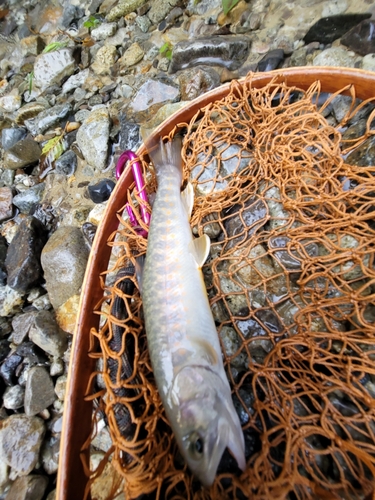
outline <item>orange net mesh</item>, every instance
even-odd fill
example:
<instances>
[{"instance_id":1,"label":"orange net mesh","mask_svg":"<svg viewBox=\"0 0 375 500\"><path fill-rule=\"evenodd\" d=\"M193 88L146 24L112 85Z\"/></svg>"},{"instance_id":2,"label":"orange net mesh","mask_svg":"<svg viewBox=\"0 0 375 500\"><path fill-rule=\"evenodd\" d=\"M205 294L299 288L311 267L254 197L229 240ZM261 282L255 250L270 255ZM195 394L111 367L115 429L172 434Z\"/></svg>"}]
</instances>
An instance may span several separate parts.
<instances>
[{"instance_id":1,"label":"orange net mesh","mask_svg":"<svg viewBox=\"0 0 375 500\"><path fill-rule=\"evenodd\" d=\"M91 332L100 342L102 362L101 374L106 388L94 394L106 416L114 445L109 454L118 473L123 477L126 499L149 493L149 498L184 499L334 499L363 498L374 490L375 466L375 225L374 220L375 166L368 165L364 156L357 153L375 147L373 124L374 106L368 102L358 103L353 87L329 96L322 95L319 82L304 91L274 82L261 89L252 88L250 76L244 83L233 82L228 96L205 107L187 124L180 124L170 135L183 132L184 181L191 180L196 193L191 225L195 235L206 233L211 237L211 252L203 270L208 294L221 343L228 378L245 437L247 470L242 473L228 452L224 454L213 486L204 490L187 469L176 446L154 382L142 319L142 304L132 267L135 257L146 252L147 241L137 234L123 214L118 214L121 227L108 241L118 253L117 261L103 277L104 297L96 309L103 319L100 330ZM156 182L152 167L142 158L148 193L155 192ZM332 122L328 112L340 99L347 107L338 124ZM137 216L139 199L133 188L128 197Z\"/></svg>"}]
</instances>

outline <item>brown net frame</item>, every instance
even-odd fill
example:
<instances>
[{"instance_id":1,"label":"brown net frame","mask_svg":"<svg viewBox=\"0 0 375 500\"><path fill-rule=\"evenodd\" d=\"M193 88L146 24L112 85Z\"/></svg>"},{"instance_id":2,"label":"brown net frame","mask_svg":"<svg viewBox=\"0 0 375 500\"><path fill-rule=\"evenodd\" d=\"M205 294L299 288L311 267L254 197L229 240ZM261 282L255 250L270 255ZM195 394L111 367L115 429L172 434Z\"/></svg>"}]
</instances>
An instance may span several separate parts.
<instances>
[{"instance_id":1,"label":"brown net frame","mask_svg":"<svg viewBox=\"0 0 375 500\"><path fill-rule=\"evenodd\" d=\"M123 480L127 500L148 493L150 498L183 499L334 499L363 498L374 490L375 473L375 225L374 220L375 166L363 165L363 159L356 160L356 151L375 134L371 127L375 112L371 100L358 103L353 86L324 97L318 81L306 91L273 82L261 89L252 88L250 75L244 83L233 82L228 96L203 108L189 123L179 124L168 136L183 133L184 181L191 180L196 193L191 225L195 235L206 233L211 237L211 252L203 270L210 302L221 341L226 370L245 437L247 469L243 474L227 451L224 455L213 486L204 490L190 473L178 452L155 385L142 320L142 304L131 265L137 255L145 254L147 242L130 224L122 211L117 216L121 226L108 242L118 254L114 265L102 276L103 298L96 311L102 316L100 331L92 330L92 339L98 339L101 350L90 355L103 360L102 369L92 375L88 392L98 402L97 413L106 416L114 445L107 455ZM332 126L324 116L342 93L349 93L351 105L339 123ZM141 158L148 194L155 192L156 182L152 166ZM139 221L139 198L132 185L127 197ZM343 133L357 118L363 124L360 134ZM103 390L94 389L98 374L104 381ZM105 460L96 472L91 472L91 482L103 471Z\"/></svg>"}]
</instances>

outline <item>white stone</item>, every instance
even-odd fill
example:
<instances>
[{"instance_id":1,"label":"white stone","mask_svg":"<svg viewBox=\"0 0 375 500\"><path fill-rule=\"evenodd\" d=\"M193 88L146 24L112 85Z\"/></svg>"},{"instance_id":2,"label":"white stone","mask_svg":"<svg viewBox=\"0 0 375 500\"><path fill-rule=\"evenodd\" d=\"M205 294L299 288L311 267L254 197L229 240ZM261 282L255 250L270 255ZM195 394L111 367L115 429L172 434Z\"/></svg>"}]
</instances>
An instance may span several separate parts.
<instances>
[{"instance_id":1,"label":"white stone","mask_svg":"<svg viewBox=\"0 0 375 500\"><path fill-rule=\"evenodd\" d=\"M371 53L364 56L362 62L362 69L375 72L375 53Z\"/></svg>"},{"instance_id":2,"label":"white stone","mask_svg":"<svg viewBox=\"0 0 375 500\"><path fill-rule=\"evenodd\" d=\"M108 38L109 37L111 37L116 33L117 29L117 23L113 22L111 23L104 23L100 25L96 28L92 30L91 31L91 36L95 41L104 40Z\"/></svg>"},{"instance_id":3,"label":"white stone","mask_svg":"<svg viewBox=\"0 0 375 500\"><path fill-rule=\"evenodd\" d=\"M356 57L352 55L346 50L340 47L330 47L332 48L325 49L314 58L313 63L314 66L322 66L345 67L354 67L356 61Z\"/></svg>"},{"instance_id":4,"label":"white stone","mask_svg":"<svg viewBox=\"0 0 375 500\"><path fill-rule=\"evenodd\" d=\"M76 89L82 86L85 82L89 75L89 69L84 69L86 70L81 71L78 73L69 77L67 81L63 84L62 88L62 92L65 94L69 92L74 89Z\"/></svg>"},{"instance_id":5,"label":"white stone","mask_svg":"<svg viewBox=\"0 0 375 500\"><path fill-rule=\"evenodd\" d=\"M77 142L86 160L90 165L99 169L100 170L105 170L108 151L109 129L110 124L108 112L103 106L101 108L93 110L90 114L84 121L77 133Z\"/></svg>"},{"instance_id":6,"label":"white stone","mask_svg":"<svg viewBox=\"0 0 375 500\"><path fill-rule=\"evenodd\" d=\"M34 65L34 82L35 86L42 90L42 91L54 84L59 84L64 77L71 75L74 71L76 63L71 54L71 50L67 48L63 48L52 52L39 54L36 59Z\"/></svg>"}]
</instances>

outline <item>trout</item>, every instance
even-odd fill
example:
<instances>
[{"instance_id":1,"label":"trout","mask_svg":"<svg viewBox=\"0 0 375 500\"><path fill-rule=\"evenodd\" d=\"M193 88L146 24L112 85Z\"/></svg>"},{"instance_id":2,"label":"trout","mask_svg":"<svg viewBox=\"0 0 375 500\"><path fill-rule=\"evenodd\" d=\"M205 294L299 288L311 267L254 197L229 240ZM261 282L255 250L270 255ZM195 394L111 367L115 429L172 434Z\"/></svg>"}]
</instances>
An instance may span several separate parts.
<instances>
[{"instance_id":1,"label":"trout","mask_svg":"<svg viewBox=\"0 0 375 500\"><path fill-rule=\"evenodd\" d=\"M213 483L222 454L227 447L243 471L246 466L244 447L244 438L239 419L232 402L230 386L225 373L219 339L209 304L201 269L209 253L211 239L206 235L194 239L189 223L194 201L194 191L190 183L181 194L182 173L181 140L175 138L172 143L162 143L149 154L155 169L158 186L150 223L146 256L144 261L137 261L137 274L141 291L148 347L157 386L169 421L180 450L190 469L206 487Z\"/></svg>"}]
</instances>

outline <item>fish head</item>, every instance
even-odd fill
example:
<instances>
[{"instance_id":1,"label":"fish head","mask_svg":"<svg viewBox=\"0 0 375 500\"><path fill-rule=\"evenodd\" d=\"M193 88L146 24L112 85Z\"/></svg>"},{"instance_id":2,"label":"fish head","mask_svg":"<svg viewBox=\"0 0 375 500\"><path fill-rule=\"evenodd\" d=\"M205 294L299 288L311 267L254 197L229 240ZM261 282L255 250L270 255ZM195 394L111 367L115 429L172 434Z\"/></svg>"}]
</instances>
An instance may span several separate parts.
<instances>
[{"instance_id":1,"label":"fish head","mask_svg":"<svg viewBox=\"0 0 375 500\"><path fill-rule=\"evenodd\" d=\"M179 375L180 379L179 383L174 385L180 390L177 395L178 403L178 408L174 414L178 417L172 426L182 454L191 470L198 478L204 486L209 486L213 483L219 463L225 449L228 448L243 471L246 467L243 432L236 412L234 408L228 383L223 381L220 376L208 369L195 367L193 368L184 368Z\"/></svg>"}]
</instances>

